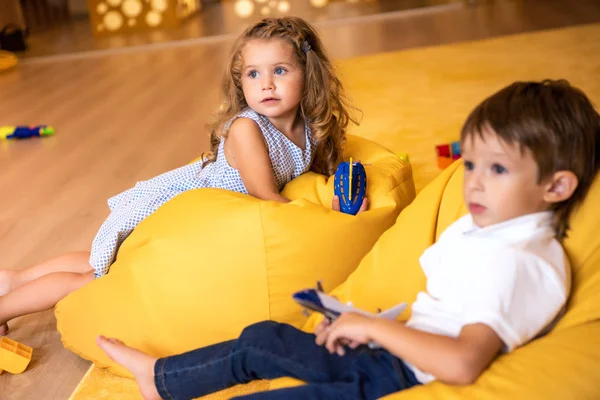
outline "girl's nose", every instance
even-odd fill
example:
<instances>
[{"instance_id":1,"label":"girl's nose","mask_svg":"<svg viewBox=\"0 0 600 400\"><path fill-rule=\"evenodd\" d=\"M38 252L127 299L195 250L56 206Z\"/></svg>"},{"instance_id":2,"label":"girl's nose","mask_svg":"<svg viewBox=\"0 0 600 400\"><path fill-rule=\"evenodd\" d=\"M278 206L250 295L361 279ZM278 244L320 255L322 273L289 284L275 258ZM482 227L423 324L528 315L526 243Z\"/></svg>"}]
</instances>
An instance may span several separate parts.
<instances>
[{"instance_id":1,"label":"girl's nose","mask_svg":"<svg viewBox=\"0 0 600 400\"><path fill-rule=\"evenodd\" d=\"M268 78L266 79L264 79L261 83L262 90L272 90L274 87L272 79Z\"/></svg>"}]
</instances>

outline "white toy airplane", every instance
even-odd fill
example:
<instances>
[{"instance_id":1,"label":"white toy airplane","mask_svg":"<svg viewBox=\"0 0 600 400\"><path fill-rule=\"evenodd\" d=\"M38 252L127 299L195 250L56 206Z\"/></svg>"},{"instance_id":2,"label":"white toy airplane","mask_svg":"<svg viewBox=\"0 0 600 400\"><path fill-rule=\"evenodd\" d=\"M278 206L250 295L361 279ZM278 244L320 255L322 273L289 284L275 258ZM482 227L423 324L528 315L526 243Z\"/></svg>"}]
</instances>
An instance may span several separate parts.
<instances>
[{"instance_id":1,"label":"white toy airplane","mask_svg":"<svg viewBox=\"0 0 600 400\"><path fill-rule=\"evenodd\" d=\"M350 304L344 304L335 298L324 293L320 281L318 281L316 289L308 289L297 292L293 294L294 300L308 309L322 313L327 318L332 321L345 312L353 312L367 316L384 318L394 320L403 312L407 305L406 303L401 303L385 311L375 314L355 308Z\"/></svg>"},{"instance_id":2,"label":"white toy airplane","mask_svg":"<svg viewBox=\"0 0 600 400\"><path fill-rule=\"evenodd\" d=\"M329 321L333 321L345 312L353 312L367 316L384 318L394 320L403 312L408 303L401 303L385 311L375 314L355 308L350 304L345 304L333 297L325 294L320 281L317 281L317 289L308 289L297 292L293 294L294 300L308 309L322 313ZM373 342L370 342L366 345L371 349L376 349L381 347Z\"/></svg>"}]
</instances>

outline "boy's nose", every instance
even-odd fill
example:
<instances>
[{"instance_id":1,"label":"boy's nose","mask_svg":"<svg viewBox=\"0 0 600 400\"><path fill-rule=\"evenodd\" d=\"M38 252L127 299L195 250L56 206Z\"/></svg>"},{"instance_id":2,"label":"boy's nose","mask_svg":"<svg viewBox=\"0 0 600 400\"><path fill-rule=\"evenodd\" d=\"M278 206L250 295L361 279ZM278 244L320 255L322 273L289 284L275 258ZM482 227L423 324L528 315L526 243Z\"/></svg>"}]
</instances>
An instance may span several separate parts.
<instances>
[{"instance_id":1,"label":"boy's nose","mask_svg":"<svg viewBox=\"0 0 600 400\"><path fill-rule=\"evenodd\" d=\"M474 171L465 178L467 180L466 182L466 186L469 191L482 191L483 189L483 183L482 178L480 174Z\"/></svg>"}]
</instances>

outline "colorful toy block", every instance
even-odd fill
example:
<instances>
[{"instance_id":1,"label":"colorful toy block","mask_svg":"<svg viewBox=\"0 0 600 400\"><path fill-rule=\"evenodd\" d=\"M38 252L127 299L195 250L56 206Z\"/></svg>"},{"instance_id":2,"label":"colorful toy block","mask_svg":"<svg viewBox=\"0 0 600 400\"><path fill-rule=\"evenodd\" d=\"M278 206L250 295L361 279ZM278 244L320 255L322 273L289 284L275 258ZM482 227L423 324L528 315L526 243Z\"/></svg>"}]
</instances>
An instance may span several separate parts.
<instances>
[{"instance_id":1,"label":"colorful toy block","mask_svg":"<svg viewBox=\"0 0 600 400\"><path fill-rule=\"evenodd\" d=\"M451 146L451 154L453 159L459 159L461 156L460 142L456 141L457 142L452 142L450 146Z\"/></svg>"},{"instance_id":2,"label":"colorful toy block","mask_svg":"<svg viewBox=\"0 0 600 400\"><path fill-rule=\"evenodd\" d=\"M4 337L0 337L0 374L5 370L10 373L15 374L19 374L25 371L32 358L33 349L20 343L3 336Z\"/></svg>"},{"instance_id":3,"label":"colorful toy block","mask_svg":"<svg viewBox=\"0 0 600 400\"><path fill-rule=\"evenodd\" d=\"M437 162L438 168L443 169L447 168L450 165L457 159L461 158L460 142L456 141L449 144L440 145L436 146Z\"/></svg>"},{"instance_id":4,"label":"colorful toy block","mask_svg":"<svg viewBox=\"0 0 600 400\"><path fill-rule=\"evenodd\" d=\"M450 158L450 146L447 144L443 144L445 145L437 145L436 148L437 157Z\"/></svg>"}]
</instances>

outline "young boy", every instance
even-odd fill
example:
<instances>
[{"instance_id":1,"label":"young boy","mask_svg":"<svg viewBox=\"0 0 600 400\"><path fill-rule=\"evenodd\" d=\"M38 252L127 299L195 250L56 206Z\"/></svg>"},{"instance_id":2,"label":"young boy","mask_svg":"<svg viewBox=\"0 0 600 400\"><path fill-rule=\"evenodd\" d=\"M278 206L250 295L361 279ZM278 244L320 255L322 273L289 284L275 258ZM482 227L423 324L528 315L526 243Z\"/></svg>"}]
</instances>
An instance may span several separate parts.
<instances>
[{"instance_id":1,"label":"young boy","mask_svg":"<svg viewBox=\"0 0 600 400\"><path fill-rule=\"evenodd\" d=\"M331 324L321 323L313 336L287 325L268 321L247 327L238 339L159 360L126 346L118 340L99 337L98 344L112 359L132 372L145 399L190 399L253 380L288 376L307 381L307 385L254 394L243 398L290 399L322 398L375 399L400 390L435 380L460 385L473 383L500 352L508 352L523 345L550 328L563 311L570 291L570 266L559 240L565 237L571 212L584 198L600 166L600 117L584 94L564 81L516 82L484 101L469 116L462 130L461 140L464 163L464 199L470 213L450 226L435 244L425 251L420 261L427 278L427 291L420 293L412 306L412 317L405 323L347 313ZM364 344L376 342L382 349L368 350Z\"/></svg>"}]
</instances>

